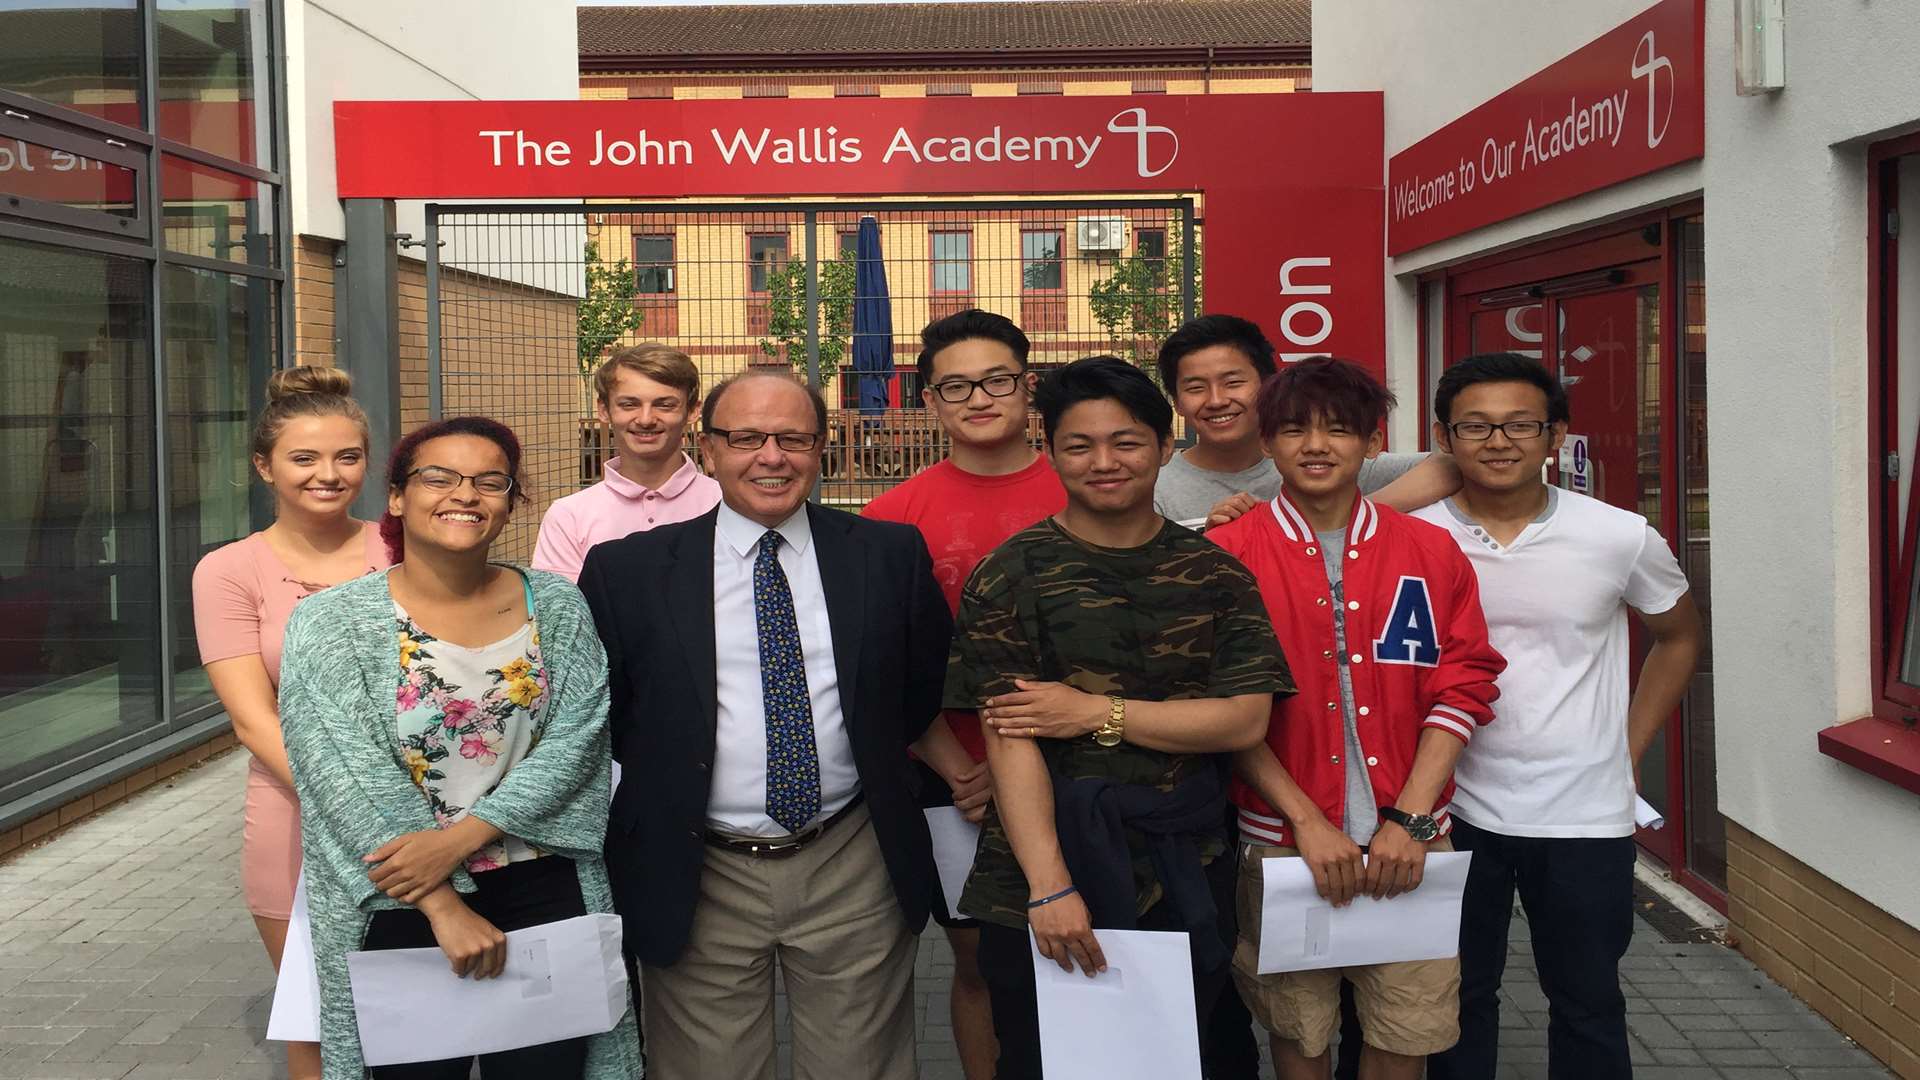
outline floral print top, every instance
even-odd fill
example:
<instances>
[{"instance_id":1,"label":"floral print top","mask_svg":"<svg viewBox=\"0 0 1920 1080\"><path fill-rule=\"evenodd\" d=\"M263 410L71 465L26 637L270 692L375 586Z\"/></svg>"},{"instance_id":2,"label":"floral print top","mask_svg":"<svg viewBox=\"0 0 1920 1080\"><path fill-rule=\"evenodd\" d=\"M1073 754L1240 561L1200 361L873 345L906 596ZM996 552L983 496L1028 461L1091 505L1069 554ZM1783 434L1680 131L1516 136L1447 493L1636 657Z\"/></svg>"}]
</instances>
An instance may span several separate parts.
<instances>
[{"instance_id":1,"label":"floral print top","mask_svg":"<svg viewBox=\"0 0 1920 1080\"><path fill-rule=\"evenodd\" d=\"M413 782L422 790L441 829L463 818L480 798L491 792L535 744L547 686L547 674L541 658L537 627L531 618L513 635L491 644L471 649L440 640L422 631L395 601L400 664L396 701L400 754ZM484 847L467 857L466 870L477 873L546 854L510 835Z\"/></svg>"}]
</instances>

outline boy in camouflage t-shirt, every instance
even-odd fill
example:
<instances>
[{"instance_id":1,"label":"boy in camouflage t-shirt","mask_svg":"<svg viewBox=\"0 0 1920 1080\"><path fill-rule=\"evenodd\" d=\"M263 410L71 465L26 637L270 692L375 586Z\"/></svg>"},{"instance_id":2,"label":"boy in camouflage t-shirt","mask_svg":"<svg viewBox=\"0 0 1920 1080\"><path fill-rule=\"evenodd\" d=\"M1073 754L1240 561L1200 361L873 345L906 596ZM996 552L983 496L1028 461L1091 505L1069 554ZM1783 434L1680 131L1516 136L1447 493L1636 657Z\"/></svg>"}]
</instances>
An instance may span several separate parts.
<instances>
[{"instance_id":1,"label":"boy in camouflage t-shirt","mask_svg":"<svg viewBox=\"0 0 1920 1080\"><path fill-rule=\"evenodd\" d=\"M1287 669L1252 578L1237 561L1195 533L1162 519L1151 507L1155 473L1171 449L1171 409L1143 373L1118 359L1090 357L1051 374L1037 393L1052 459L1069 496L1063 513L1017 533L980 563L964 589L949 666L946 705L980 710L996 789L959 908L982 922L980 956L1000 1044L999 1080L1040 1076L1029 926L1041 954L1066 969L1105 970L1092 927L1187 930L1193 934L1196 1007L1200 1028L1227 976L1226 950L1233 937L1232 864L1225 856L1225 754L1263 739L1272 696L1293 691Z\"/></svg>"}]
</instances>

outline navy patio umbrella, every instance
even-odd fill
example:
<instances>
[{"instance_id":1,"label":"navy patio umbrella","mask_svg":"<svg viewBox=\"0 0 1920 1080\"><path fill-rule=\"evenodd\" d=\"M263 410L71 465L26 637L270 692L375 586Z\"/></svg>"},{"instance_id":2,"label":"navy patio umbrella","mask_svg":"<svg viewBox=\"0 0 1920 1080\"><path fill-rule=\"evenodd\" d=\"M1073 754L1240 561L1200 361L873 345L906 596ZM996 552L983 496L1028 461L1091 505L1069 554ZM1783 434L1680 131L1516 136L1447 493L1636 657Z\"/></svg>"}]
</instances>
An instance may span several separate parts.
<instances>
[{"instance_id":1,"label":"navy patio umbrella","mask_svg":"<svg viewBox=\"0 0 1920 1080\"><path fill-rule=\"evenodd\" d=\"M859 410L864 417L877 416L891 405L890 385L894 372L892 322L889 290L882 255L879 229L876 218L868 214L860 220L856 240L856 260L854 293L852 367L859 375Z\"/></svg>"}]
</instances>

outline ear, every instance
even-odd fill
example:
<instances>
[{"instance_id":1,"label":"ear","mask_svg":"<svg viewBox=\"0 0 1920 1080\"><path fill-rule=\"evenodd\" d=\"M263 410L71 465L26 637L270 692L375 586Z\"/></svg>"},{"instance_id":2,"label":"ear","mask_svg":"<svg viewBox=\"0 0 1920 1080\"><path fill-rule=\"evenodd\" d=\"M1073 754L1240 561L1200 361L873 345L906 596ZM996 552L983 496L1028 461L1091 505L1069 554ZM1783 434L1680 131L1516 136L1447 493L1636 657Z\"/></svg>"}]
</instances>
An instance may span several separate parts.
<instances>
[{"instance_id":1,"label":"ear","mask_svg":"<svg viewBox=\"0 0 1920 1080\"><path fill-rule=\"evenodd\" d=\"M1170 461L1178 445L1170 435L1160 440L1161 445L1160 466L1165 467Z\"/></svg>"},{"instance_id":2,"label":"ear","mask_svg":"<svg viewBox=\"0 0 1920 1080\"><path fill-rule=\"evenodd\" d=\"M1563 445L1567 436L1569 424L1565 420L1550 424L1548 450L1549 456L1556 455Z\"/></svg>"},{"instance_id":3,"label":"ear","mask_svg":"<svg viewBox=\"0 0 1920 1080\"><path fill-rule=\"evenodd\" d=\"M699 437L699 444L704 470L709 476L714 475L717 470L716 453L716 437L703 431Z\"/></svg>"},{"instance_id":4,"label":"ear","mask_svg":"<svg viewBox=\"0 0 1920 1080\"><path fill-rule=\"evenodd\" d=\"M251 458L252 465L257 475L262 482L272 485L269 461L266 456L254 453Z\"/></svg>"},{"instance_id":5,"label":"ear","mask_svg":"<svg viewBox=\"0 0 1920 1080\"><path fill-rule=\"evenodd\" d=\"M1385 439L1385 431L1383 426L1375 429L1368 439L1365 451L1365 457L1370 459L1375 457L1383 450Z\"/></svg>"},{"instance_id":6,"label":"ear","mask_svg":"<svg viewBox=\"0 0 1920 1080\"><path fill-rule=\"evenodd\" d=\"M601 400L596 403L595 410L595 414L602 424L611 425L611 421L609 403L605 400Z\"/></svg>"},{"instance_id":7,"label":"ear","mask_svg":"<svg viewBox=\"0 0 1920 1080\"><path fill-rule=\"evenodd\" d=\"M1435 446L1443 452L1452 453L1450 430L1444 422L1435 419L1432 424L1432 440Z\"/></svg>"},{"instance_id":8,"label":"ear","mask_svg":"<svg viewBox=\"0 0 1920 1080\"><path fill-rule=\"evenodd\" d=\"M399 488L390 488L387 507L387 512L396 518L403 518L403 490Z\"/></svg>"},{"instance_id":9,"label":"ear","mask_svg":"<svg viewBox=\"0 0 1920 1080\"><path fill-rule=\"evenodd\" d=\"M924 407L930 410L936 408L936 394L930 386L923 386L920 392L920 398Z\"/></svg>"}]
</instances>

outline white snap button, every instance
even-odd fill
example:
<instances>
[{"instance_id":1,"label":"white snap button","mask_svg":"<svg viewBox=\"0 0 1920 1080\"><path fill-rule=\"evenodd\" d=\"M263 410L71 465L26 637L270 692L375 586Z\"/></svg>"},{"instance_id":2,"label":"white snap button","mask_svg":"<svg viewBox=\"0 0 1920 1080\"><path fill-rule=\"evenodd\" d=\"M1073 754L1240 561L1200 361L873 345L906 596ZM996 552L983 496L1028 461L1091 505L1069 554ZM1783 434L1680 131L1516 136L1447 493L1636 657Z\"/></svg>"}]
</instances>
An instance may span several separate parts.
<instances>
[{"instance_id":1,"label":"white snap button","mask_svg":"<svg viewBox=\"0 0 1920 1080\"><path fill-rule=\"evenodd\" d=\"M1370 714L1370 708L1366 706L1360 706L1357 711L1360 716L1365 716Z\"/></svg>"},{"instance_id":2,"label":"white snap button","mask_svg":"<svg viewBox=\"0 0 1920 1080\"><path fill-rule=\"evenodd\" d=\"M1306 549L1306 553L1310 555L1314 555L1318 553L1316 548L1313 546L1308 546Z\"/></svg>"},{"instance_id":3,"label":"white snap button","mask_svg":"<svg viewBox=\"0 0 1920 1080\"><path fill-rule=\"evenodd\" d=\"M1360 607L1358 601L1349 601L1347 605L1350 610L1356 610Z\"/></svg>"},{"instance_id":4,"label":"white snap button","mask_svg":"<svg viewBox=\"0 0 1920 1080\"><path fill-rule=\"evenodd\" d=\"M1370 756L1366 759L1368 766L1378 766L1378 761L1377 757Z\"/></svg>"},{"instance_id":5,"label":"white snap button","mask_svg":"<svg viewBox=\"0 0 1920 1080\"><path fill-rule=\"evenodd\" d=\"M1351 549L1347 554L1349 559L1357 559L1359 556L1357 549Z\"/></svg>"},{"instance_id":6,"label":"white snap button","mask_svg":"<svg viewBox=\"0 0 1920 1080\"><path fill-rule=\"evenodd\" d=\"M1351 663L1357 665L1363 662L1363 658L1361 654L1355 654L1351 655Z\"/></svg>"}]
</instances>

